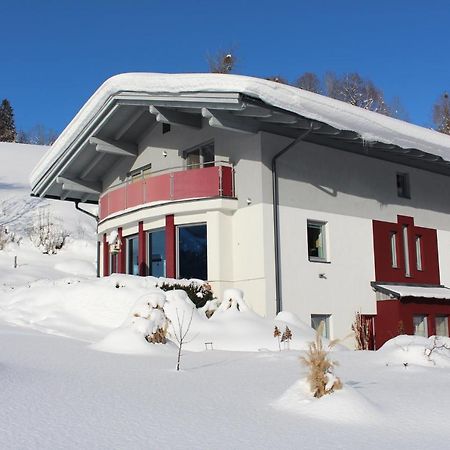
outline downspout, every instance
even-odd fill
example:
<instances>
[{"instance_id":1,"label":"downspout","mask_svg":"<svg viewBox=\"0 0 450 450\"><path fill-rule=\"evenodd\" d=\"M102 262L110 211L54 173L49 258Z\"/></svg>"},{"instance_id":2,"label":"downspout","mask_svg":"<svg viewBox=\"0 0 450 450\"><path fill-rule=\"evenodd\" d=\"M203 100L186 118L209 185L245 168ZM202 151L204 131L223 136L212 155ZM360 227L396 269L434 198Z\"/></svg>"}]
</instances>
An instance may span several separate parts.
<instances>
[{"instance_id":1,"label":"downspout","mask_svg":"<svg viewBox=\"0 0 450 450\"><path fill-rule=\"evenodd\" d=\"M307 137L313 131L313 122L310 122L310 128L299 136L293 141L273 156L271 163L272 171L273 208L273 218L274 240L275 271L276 297L276 313L282 312L281 276L280 251L279 217L279 192L277 166L277 160L292 148Z\"/></svg>"},{"instance_id":2,"label":"downspout","mask_svg":"<svg viewBox=\"0 0 450 450\"><path fill-rule=\"evenodd\" d=\"M79 207L79 201L75 201L74 203L77 210L87 215L96 220L97 226L97 235L98 233L98 225L99 217L96 215ZM97 248L96 263L97 269L96 273L97 277L100 277L100 251L101 253L100 247L100 243L97 239Z\"/></svg>"}]
</instances>

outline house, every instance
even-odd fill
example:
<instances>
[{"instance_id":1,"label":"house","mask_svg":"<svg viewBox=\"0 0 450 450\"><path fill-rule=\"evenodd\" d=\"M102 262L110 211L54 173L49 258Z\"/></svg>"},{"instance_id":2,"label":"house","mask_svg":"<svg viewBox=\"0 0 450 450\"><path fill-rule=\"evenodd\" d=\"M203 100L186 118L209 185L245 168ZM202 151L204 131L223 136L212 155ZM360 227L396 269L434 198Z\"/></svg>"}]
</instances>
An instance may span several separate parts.
<instances>
[{"instance_id":1,"label":"house","mask_svg":"<svg viewBox=\"0 0 450 450\"><path fill-rule=\"evenodd\" d=\"M447 335L450 310L450 250L450 137L293 87L251 77L213 74L121 74L106 81L82 108L32 173L32 195L81 203L99 203L99 274L104 277L112 272L209 280L218 297L227 287L240 287L253 310L268 317L282 310L291 311L314 326L324 320L327 337L347 336L357 311L361 312L375 347L401 332L429 335L437 333Z\"/></svg>"}]
</instances>

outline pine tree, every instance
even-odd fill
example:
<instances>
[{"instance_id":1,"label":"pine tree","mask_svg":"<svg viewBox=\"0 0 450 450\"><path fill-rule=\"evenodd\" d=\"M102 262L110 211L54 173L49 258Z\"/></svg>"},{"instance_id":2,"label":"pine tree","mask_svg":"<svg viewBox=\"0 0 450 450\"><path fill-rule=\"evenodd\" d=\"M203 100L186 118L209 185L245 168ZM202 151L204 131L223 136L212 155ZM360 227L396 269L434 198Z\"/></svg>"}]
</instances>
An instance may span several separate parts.
<instances>
[{"instance_id":1,"label":"pine tree","mask_svg":"<svg viewBox=\"0 0 450 450\"><path fill-rule=\"evenodd\" d=\"M16 131L14 119L14 114L13 109L11 105L7 99L4 99L0 106L0 141L7 142L14 142L16 137Z\"/></svg>"},{"instance_id":2,"label":"pine tree","mask_svg":"<svg viewBox=\"0 0 450 450\"><path fill-rule=\"evenodd\" d=\"M436 104L434 105L433 116L433 120L435 125L435 129L445 134L450 134L450 102L448 93L443 93L440 97Z\"/></svg>"}]
</instances>

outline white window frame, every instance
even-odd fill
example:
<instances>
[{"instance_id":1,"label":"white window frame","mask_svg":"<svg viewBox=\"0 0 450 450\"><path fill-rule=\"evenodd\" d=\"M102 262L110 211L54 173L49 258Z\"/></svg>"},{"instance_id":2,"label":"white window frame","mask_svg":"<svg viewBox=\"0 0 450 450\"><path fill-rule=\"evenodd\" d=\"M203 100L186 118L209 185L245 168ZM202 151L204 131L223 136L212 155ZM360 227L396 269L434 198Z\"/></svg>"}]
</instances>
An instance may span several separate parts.
<instances>
[{"instance_id":1,"label":"white window frame","mask_svg":"<svg viewBox=\"0 0 450 450\"><path fill-rule=\"evenodd\" d=\"M390 240L391 260L391 264L392 268L398 268L397 246L397 232L391 232L390 235Z\"/></svg>"},{"instance_id":2,"label":"white window frame","mask_svg":"<svg viewBox=\"0 0 450 450\"><path fill-rule=\"evenodd\" d=\"M207 230L207 237L208 235L208 226L206 221L202 221L204 222L200 222L181 224L177 224L175 227L176 231L175 236L175 247L176 269L176 277L178 280L180 276L179 263L180 258L179 257L179 232L180 228L183 228L196 226L205 225ZM208 237L207 239L207 267L208 265ZM208 266L207 268L207 273L208 271Z\"/></svg>"},{"instance_id":3,"label":"white window frame","mask_svg":"<svg viewBox=\"0 0 450 450\"><path fill-rule=\"evenodd\" d=\"M419 271L423 271L423 264L422 243L422 236L416 234L415 239L416 259L416 269Z\"/></svg>"},{"instance_id":4,"label":"white window frame","mask_svg":"<svg viewBox=\"0 0 450 450\"><path fill-rule=\"evenodd\" d=\"M317 324L320 325L320 322L324 321L324 326L322 336L323 338L330 339L331 333L331 314L311 314L311 326L314 330L318 330L315 328L313 323L313 319L317 319L318 320Z\"/></svg>"},{"instance_id":5,"label":"white window frame","mask_svg":"<svg viewBox=\"0 0 450 450\"><path fill-rule=\"evenodd\" d=\"M424 314L416 314L414 315L413 316L413 327L414 335L426 337L429 337L428 326L428 315ZM424 335L416 333L416 318L422 318L422 322L424 323Z\"/></svg>"},{"instance_id":6,"label":"white window frame","mask_svg":"<svg viewBox=\"0 0 450 450\"><path fill-rule=\"evenodd\" d=\"M411 277L410 258L410 253L408 235L408 225L403 225L402 227L403 249L404 249L405 277Z\"/></svg>"},{"instance_id":7,"label":"white window frame","mask_svg":"<svg viewBox=\"0 0 450 450\"><path fill-rule=\"evenodd\" d=\"M444 324L445 330L446 328L445 334L438 336L442 336L449 337L448 317L448 315L439 315L439 314L435 316L435 321L436 335L438 335L438 325L437 322L438 318L443 319L444 319Z\"/></svg>"},{"instance_id":8,"label":"white window frame","mask_svg":"<svg viewBox=\"0 0 450 450\"><path fill-rule=\"evenodd\" d=\"M309 262L322 262L329 263L328 236L328 222L319 220L309 219L307 221L306 237L307 247L307 254ZM320 231L321 246L323 250L323 256L310 256L309 242L308 235L308 231L310 226L313 228L320 228L321 232Z\"/></svg>"},{"instance_id":9,"label":"white window frame","mask_svg":"<svg viewBox=\"0 0 450 450\"><path fill-rule=\"evenodd\" d=\"M150 240L149 238L149 234L166 230L165 227L160 227L155 229L145 230L146 251L147 271L147 275L149 276L151 271L152 259L152 255L150 255L150 251L149 244ZM164 273L165 273L164 277L168 276L167 275L167 262L168 261L164 260ZM177 253L177 259L178 257L178 249L176 249ZM167 256L163 254L164 258ZM153 276L155 275L150 275Z\"/></svg>"},{"instance_id":10,"label":"white window frame","mask_svg":"<svg viewBox=\"0 0 450 450\"><path fill-rule=\"evenodd\" d=\"M183 151L182 155L186 162L186 168L198 168L211 167L215 165L216 155L215 150L215 146L214 139L206 142L202 143ZM205 163L203 149L208 146L212 146L213 148L214 160L207 163ZM199 149L199 164L194 164L188 165L187 162L189 154L193 153Z\"/></svg>"},{"instance_id":11,"label":"white window frame","mask_svg":"<svg viewBox=\"0 0 450 450\"><path fill-rule=\"evenodd\" d=\"M129 236L125 237L126 242L125 243L126 252L125 254L126 264L125 273L131 275L133 275L130 271L129 250L131 243L132 240L135 239L137 240L137 253L138 269L138 273L134 275L139 275L139 236L138 234L134 234Z\"/></svg>"}]
</instances>

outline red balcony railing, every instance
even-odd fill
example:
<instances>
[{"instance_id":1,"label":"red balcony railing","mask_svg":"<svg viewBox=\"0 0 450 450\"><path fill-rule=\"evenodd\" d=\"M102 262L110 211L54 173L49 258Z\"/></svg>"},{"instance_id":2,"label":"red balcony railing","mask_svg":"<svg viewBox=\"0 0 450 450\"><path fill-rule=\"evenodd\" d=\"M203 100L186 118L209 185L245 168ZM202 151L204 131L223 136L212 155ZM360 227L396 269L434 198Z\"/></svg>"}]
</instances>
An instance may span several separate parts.
<instances>
[{"instance_id":1,"label":"red balcony railing","mask_svg":"<svg viewBox=\"0 0 450 450\"><path fill-rule=\"evenodd\" d=\"M197 198L228 197L234 197L234 169L230 163L216 162L214 166L198 168L180 167L157 172L143 176L139 176L112 188L100 196L99 205L99 211L100 219L103 219L111 214L147 203L161 201L170 201Z\"/></svg>"}]
</instances>

